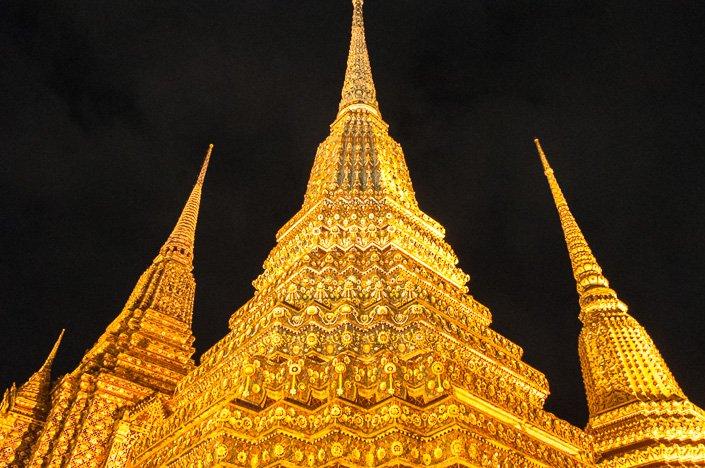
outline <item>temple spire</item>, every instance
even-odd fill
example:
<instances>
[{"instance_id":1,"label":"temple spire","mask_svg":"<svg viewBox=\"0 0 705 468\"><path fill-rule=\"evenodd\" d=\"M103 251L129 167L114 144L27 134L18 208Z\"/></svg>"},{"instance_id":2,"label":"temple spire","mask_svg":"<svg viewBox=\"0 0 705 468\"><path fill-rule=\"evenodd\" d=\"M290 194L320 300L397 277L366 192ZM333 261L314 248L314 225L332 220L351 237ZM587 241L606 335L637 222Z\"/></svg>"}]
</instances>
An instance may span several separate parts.
<instances>
[{"instance_id":1,"label":"temple spire","mask_svg":"<svg viewBox=\"0 0 705 468\"><path fill-rule=\"evenodd\" d=\"M376 97L376 92L373 80L365 36L363 13L363 0L353 0L353 14L350 46L345 77L339 109L339 115L347 108L359 106L368 108L375 113L379 115L379 109Z\"/></svg>"},{"instance_id":2,"label":"temple spire","mask_svg":"<svg viewBox=\"0 0 705 468\"><path fill-rule=\"evenodd\" d=\"M589 412L589 419L586 430L593 438L597 464L601 466L636 466L695 465L705 459L702 447L705 440L705 413L690 402L678 384L649 334L628 312L627 307L609 286L570 210L537 138L535 142L557 208L567 245L580 299L580 319L583 323L578 340L578 349Z\"/></svg>"},{"instance_id":3,"label":"temple spire","mask_svg":"<svg viewBox=\"0 0 705 468\"><path fill-rule=\"evenodd\" d=\"M173 230L165 243L162 247L157 260L166 257L178 259L185 263L192 264L195 239L195 234L201 198L202 188L214 144L210 144L208 148L200 171L195 184L179 218Z\"/></svg>"},{"instance_id":4,"label":"temple spire","mask_svg":"<svg viewBox=\"0 0 705 468\"><path fill-rule=\"evenodd\" d=\"M46 369L50 371L61 343L66 329L62 329L59 336L55 342L41 369Z\"/></svg>"},{"instance_id":5,"label":"temple spire","mask_svg":"<svg viewBox=\"0 0 705 468\"><path fill-rule=\"evenodd\" d=\"M51 350L41 367L17 390L16 407L18 411L28 415L40 416L48 408L49 400L49 393L51 386L51 369L59 347L66 330L62 330Z\"/></svg>"},{"instance_id":6,"label":"temple spire","mask_svg":"<svg viewBox=\"0 0 705 468\"><path fill-rule=\"evenodd\" d=\"M14 383L5 391L0 403L0 466L9 466L13 467L26 466L31 453L30 449L34 444L39 433L46 420L52 404L51 393L51 368L64 333L63 329L42 366L23 384L18 389Z\"/></svg>"},{"instance_id":7,"label":"temple spire","mask_svg":"<svg viewBox=\"0 0 705 468\"><path fill-rule=\"evenodd\" d=\"M535 139L534 142L538 151L548 184L557 209L565 239L579 296L581 305L589 309L589 305L599 299L602 303L607 297L621 310L626 310L626 305L619 300L614 290L609 287L609 282L602 272L601 268L593 254L583 234L570 210L566 200L540 143L539 139Z\"/></svg>"},{"instance_id":8,"label":"temple spire","mask_svg":"<svg viewBox=\"0 0 705 468\"><path fill-rule=\"evenodd\" d=\"M121 311L95 343L85 354L77 368L60 381L55 392L58 403L52 407L48 421L35 443L28 466L101 466L120 466L107 459L107 449L113 439L113 430L126 409L147 398L153 398L157 401L172 395L179 381L193 369L194 338L191 326L196 285L193 273L194 242L202 188L214 145L209 145L197 179L174 228L154 260L140 277ZM91 457L87 459L85 447L90 447Z\"/></svg>"},{"instance_id":9,"label":"temple spire","mask_svg":"<svg viewBox=\"0 0 705 468\"><path fill-rule=\"evenodd\" d=\"M631 401L654 401L685 398L658 350L646 331L628 312L628 306L621 301L604 276L569 208L538 139L534 139L557 208L579 292L580 316L583 326L579 340L579 351L591 418Z\"/></svg>"},{"instance_id":10,"label":"temple spire","mask_svg":"<svg viewBox=\"0 0 705 468\"><path fill-rule=\"evenodd\" d=\"M29 380L20 389L30 386L33 386L33 382L40 386L48 385L50 383L51 369L66 329L62 329L50 352L42 365L37 372L31 376Z\"/></svg>"}]
</instances>

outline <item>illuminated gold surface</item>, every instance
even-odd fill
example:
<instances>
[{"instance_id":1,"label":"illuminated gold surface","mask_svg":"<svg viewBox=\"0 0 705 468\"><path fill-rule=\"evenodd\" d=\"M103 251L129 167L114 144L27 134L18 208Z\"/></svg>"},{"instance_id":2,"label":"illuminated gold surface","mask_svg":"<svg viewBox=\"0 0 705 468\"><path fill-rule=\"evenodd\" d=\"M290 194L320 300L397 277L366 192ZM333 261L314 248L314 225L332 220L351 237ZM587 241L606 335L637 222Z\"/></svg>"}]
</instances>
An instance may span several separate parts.
<instances>
[{"instance_id":1,"label":"illuminated gold surface","mask_svg":"<svg viewBox=\"0 0 705 468\"><path fill-rule=\"evenodd\" d=\"M628 308L610 287L572 214L539 142L535 141L549 186L557 208L567 245L579 296L580 318L583 325L579 338L579 354L588 403L590 418L586 432L593 436L597 461L602 466L652 466L682 463L705 463L705 413L689 401L680 388L658 350L644 328L628 312Z\"/></svg>"},{"instance_id":2,"label":"illuminated gold surface","mask_svg":"<svg viewBox=\"0 0 705 468\"><path fill-rule=\"evenodd\" d=\"M203 355L200 365L178 384L173 398L146 400L123 419L124 434L111 452L116 464L191 466L221 464L226 466L425 465L579 466L591 463L591 441L582 431L542 410L549 389L544 375L521 361L521 349L490 329L491 313L467 293L468 276L457 267L457 258L445 240L443 227L419 210L401 147L387 134L387 124L381 119L365 45L361 1L354 3L351 45L339 111L328 136L318 149L301 210L277 233L277 244L264 263L264 271L254 282L255 296L230 317L230 333Z\"/></svg>"},{"instance_id":3,"label":"illuminated gold surface","mask_svg":"<svg viewBox=\"0 0 705 468\"><path fill-rule=\"evenodd\" d=\"M545 156L541 154L566 234L581 299L581 356L592 417L586 433L542 409L550 390L544 375L522 361L522 349L490 328L492 313L468 293L469 276L458 268L456 255L444 239L444 228L419 209L400 145L389 136L379 109L364 34L361 0L354 0L351 43L339 110L328 135L318 148L301 210L277 232L277 242L254 285L254 296L231 316L227 335L203 354L199 366L194 366L191 325L195 284L192 272L194 239L202 187L211 149L179 220L157 257L138 282L125 307L74 371L57 381L49 397L49 369L56 347L43 367L20 390L8 389L0 407L0 465L113 467L290 466L438 466L550 467L594 466L596 458L606 466L646 466L650 460L701 460L702 446L702 412L686 400L649 338L610 288L569 211ZM654 435L666 444L630 446Z\"/></svg>"},{"instance_id":4,"label":"illuminated gold surface","mask_svg":"<svg viewBox=\"0 0 705 468\"><path fill-rule=\"evenodd\" d=\"M0 403L0 466L24 466L31 452L31 446L43 426L50 408L51 374L51 368L64 334L63 330L42 366L18 390L14 384L6 390Z\"/></svg>"},{"instance_id":5,"label":"illuminated gold surface","mask_svg":"<svg viewBox=\"0 0 705 468\"><path fill-rule=\"evenodd\" d=\"M122 311L85 355L78 367L55 384L49 401L48 389L37 398L51 410L36 419L44 425L39 434L33 433L27 442L33 446L28 459L22 462L12 462L9 466L105 466L111 442L120 438L116 426L126 409L148 398L172 396L176 384L195 366L191 358L194 351L191 324L195 283L192 273L194 238L203 181L213 145L208 150L200 173L173 231L148 269L143 273ZM42 383L50 380L46 363L35 376L42 372Z\"/></svg>"}]
</instances>

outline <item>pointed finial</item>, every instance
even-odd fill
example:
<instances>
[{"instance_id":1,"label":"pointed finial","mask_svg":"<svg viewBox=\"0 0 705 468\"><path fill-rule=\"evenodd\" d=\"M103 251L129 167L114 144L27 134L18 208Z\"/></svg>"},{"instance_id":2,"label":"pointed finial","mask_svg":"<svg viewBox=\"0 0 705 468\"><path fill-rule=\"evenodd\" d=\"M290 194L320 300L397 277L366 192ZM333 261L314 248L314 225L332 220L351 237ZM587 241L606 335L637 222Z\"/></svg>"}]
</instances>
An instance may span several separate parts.
<instances>
[{"instance_id":1,"label":"pointed finial","mask_svg":"<svg viewBox=\"0 0 705 468\"><path fill-rule=\"evenodd\" d=\"M583 307L588 309L598 301L604 306L606 300L619 309L626 311L626 305L619 300L615 292L609 288L609 283L602 273L602 269L597 262L584 236L570 210L566 200L540 143L539 138L534 141L558 212L573 270L573 274L577 284L577 290L580 296L580 302Z\"/></svg>"},{"instance_id":2,"label":"pointed finial","mask_svg":"<svg viewBox=\"0 0 705 468\"><path fill-rule=\"evenodd\" d=\"M17 390L13 405L15 411L36 417L47 412L50 403L49 393L51 385L51 369L60 344L64 335L65 330L62 330L59 336L42 366L23 384Z\"/></svg>"},{"instance_id":3,"label":"pointed finial","mask_svg":"<svg viewBox=\"0 0 705 468\"><path fill-rule=\"evenodd\" d=\"M363 0L353 0L353 15L351 33L351 39L346 71L339 109L339 114L348 107L358 105L367 109L378 115L379 111L366 42L365 35L363 13Z\"/></svg>"},{"instance_id":4,"label":"pointed finial","mask_svg":"<svg viewBox=\"0 0 705 468\"><path fill-rule=\"evenodd\" d=\"M200 204L202 188L213 148L213 144L210 144L208 148L200 171L193 189L172 232L161 249L160 254L155 261L165 257L175 258L189 264L192 262L196 227Z\"/></svg>"},{"instance_id":5,"label":"pointed finial","mask_svg":"<svg viewBox=\"0 0 705 468\"><path fill-rule=\"evenodd\" d=\"M65 329L62 329L59 336L55 342L53 347L41 368L49 368L52 366L62 340L65 333Z\"/></svg>"},{"instance_id":6,"label":"pointed finial","mask_svg":"<svg viewBox=\"0 0 705 468\"><path fill-rule=\"evenodd\" d=\"M198 176L196 183L202 185L204 181L211 155L214 145L211 143L208 148Z\"/></svg>"},{"instance_id":7,"label":"pointed finial","mask_svg":"<svg viewBox=\"0 0 705 468\"><path fill-rule=\"evenodd\" d=\"M542 147L539 139L535 137L534 142L538 151L543 168L545 172L551 171L550 172L552 173L553 171L549 164L545 154Z\"/></svg>"}]
</instances>

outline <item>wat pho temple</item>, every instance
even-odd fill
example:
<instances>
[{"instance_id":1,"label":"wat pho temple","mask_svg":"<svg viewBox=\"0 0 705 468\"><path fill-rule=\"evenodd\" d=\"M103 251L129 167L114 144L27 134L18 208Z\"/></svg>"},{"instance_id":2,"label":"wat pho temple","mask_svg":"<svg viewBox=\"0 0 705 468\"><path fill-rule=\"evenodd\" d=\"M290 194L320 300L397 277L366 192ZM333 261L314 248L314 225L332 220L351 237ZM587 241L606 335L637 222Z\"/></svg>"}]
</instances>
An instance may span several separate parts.
<instances>
[{"instance_id":1,"label":"wat pho temple","mask_svg":"<svg viewBox=\"0 0 705 468\"><path fill-rule=\"evenodd\" d=\"M53 377L51 370L62 336L29 380L5 390L0 406L0 466L21 467L325 467L387 466L392 467L614 467L705 466L705 412L687 399L649 335L610 286L575 219L538 139L534 142L563 231L577 289L581 329L577 346L590 416L585 428L577 427L543 409L550 390L545 374L522 361L522 348L491 329L492 312L468 292L469 275L462 271L441 225L419 209L401 146L389 135L378 104L365 37L362 0L353 0L351 39L340 104L327 137L318 147L301 208L276 234L276 242L254 283L254 296L231 315L223 337L194 363L192 320L196 284L193 272L194 247L199 205L213 146L208 149L199 175L172 232L136 284L124 306L71 373Z\"/></svg>"}]
</instances>

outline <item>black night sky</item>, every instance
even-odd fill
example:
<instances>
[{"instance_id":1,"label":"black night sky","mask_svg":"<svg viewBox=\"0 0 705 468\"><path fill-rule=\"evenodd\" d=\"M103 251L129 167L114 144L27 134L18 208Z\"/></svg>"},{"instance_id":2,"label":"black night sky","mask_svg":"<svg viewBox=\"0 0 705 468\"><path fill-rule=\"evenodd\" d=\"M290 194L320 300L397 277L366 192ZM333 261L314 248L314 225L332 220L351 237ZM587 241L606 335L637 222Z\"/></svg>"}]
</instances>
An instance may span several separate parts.
<instances>
[{"instance_id":1,"label":"black night sky","mask_svg":"<svg viewBox=\"0 0 705 468\"><path fill-rule=\"evenodd\" d=\"M227 317L252 295L252 282L274 242L275 231L299 209L317 145L324 139L337 110L348 45L351 8L349 0L133 1L4 1L0 7L0 239L0 388L24 380L40 365L61 327L68 330L54 369L56 377L70 370L121 308L136 281L168 235L191 188L208 142L216 145L205 187L196 247L197 296L193 323L198 355L227 333ZM526 361L547 374L552 390L546 408L581 426L587 413L577 355L577 298L557 216L531 140L540 136L575 214L614 288L654 339L686 393L697 404L705 406L705 324L702 295L705 284L705 206L701 186L705 176L705 1L592 1L368 0L365 7L368 42L381 110L393 137L403 145L421 209L442 223L463 269L471 275L470 292L493 311L494 328L524 348Z\"/></svg>"}]
</instances>

